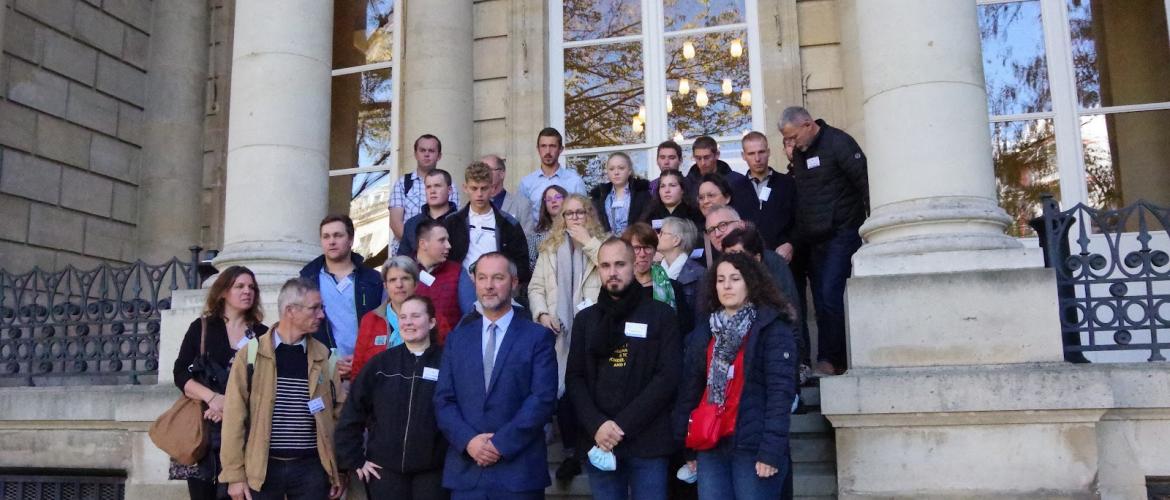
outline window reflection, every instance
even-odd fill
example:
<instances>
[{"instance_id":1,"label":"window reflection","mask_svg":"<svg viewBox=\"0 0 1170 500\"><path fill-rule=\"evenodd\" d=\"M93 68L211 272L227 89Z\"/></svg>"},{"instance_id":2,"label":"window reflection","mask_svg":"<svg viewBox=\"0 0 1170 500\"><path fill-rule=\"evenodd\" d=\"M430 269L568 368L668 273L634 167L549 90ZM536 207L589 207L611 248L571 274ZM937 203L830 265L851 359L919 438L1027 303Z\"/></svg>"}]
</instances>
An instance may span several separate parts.
<instances>
[{"instance_id":1,"label":"window reflection","mask_svg":"<svg viewBox=\"0 0 1170 500\"><path fill-rule=\"evenodd\" d=\"M594 154L571 156L566 159L566 165L578 172L586 183L587 188L591 190L594 186L608 182L604 166L612 152L604 152ZM648 170L647 157L644 151L626 151L633 163L633 170L636 177L646 179Z\"/></svg>"},{"instance_id":2,"label":"window reflection","mask_svg":"<svg viewBox=\"0 0 1170 500\"><path fill-rule=\"evenodd\" d=\"M1170 110L1084 116L1081 120L1082 151L1090 206L1102 208L1118 208L1144 200L1163 206L1170 206L1170 167L1166 161L1170 156Z\"/></svg>"},{"instance_id":3,"label":"window reflection","mask_svg":"<svg viewBox=\"0 0 1170 500\"><path fill-rule=\"evenodd\" d=\"M386 248L390 240L387 206L389 202L391 181L388 171L358 174L353 176L342 176L338 180L350 181L352 199L348 202L348 213L354 222L355 230L353 250L368 259Z\"/></svg>"},{"instance_id":4,"label":"window reflection","mask_svg":"<svg viewBox=\"0 0 1170 500\"><path fill-rule=\"evenodd\" d=\"M737 30L696 36L673 37L666 40L666 61L668 100L668 130L686 137L736 135L751 128L750 74L747 50L743 43L747 32Z\"/></svg>"},{"instance_id":5,"label":"window reflection","mask_svg":"<svg viewBox=\"0 0 1170 500\"><path fill-rule=\"evenodd\" d=\"M331 164L335 168L352 168L389 164L393 151L392 145L391 112L393 97L393 82L391 68L334 77L332 87Z\"/></svg>"},{"instance_id":6,"label":"window reflection","mask_svg":"<svg viewBox=\"0 0 1170 500\"><path fill-rule=\"evenodd\" d=\"M1040 5L1038 1L979 5L979 23L981 35L984 73L988 97L988 110L991 115L1019 114L1051 111L1051 103Z\"/></svg>"},{"instance_id":7,"label":"window reflection","mask_svg":"<svg viewBox=\"0 0 1170 500\"><path fill-rule=\"evenodd\" d=\"M663 6L665 26L666 31L673 31L740 23L744 22L745 0L665 0Z\"/></svg>"},{"instance_id":8,"label":"window reflection","mask_svg":"<svg viewBox=\"0 0 1170 500\"><path fill-rule=\"evenodd\" d=\"M1036 235L1028 225L1029 220L1041 214L1040 200L1045 193L1060 197L1059 177L1056 162L1056 145L1053 124L1049 119L1036 120L991 123L991 131L993 158L999 203L1014 221L1007 232L1016 237L1030 237Z\"/></svg>"},{"instance_id":9,"label":"window reflection","mask_svg":"<svg viewBox=\"0 0 1170 500\"><path fill-rule=\"evenodd\" d=\"M1167 30L1166 0L1130 0L1123 2L1107 2L1099 0L1067 0L1078 99L1082 107L1089 108L1170 101L1170 39Z\"/></svg>"},{"instance_id":10,"label":"window reflection","mask_svg":"<svg viewBox=\"0 0 1170 500\"><path fill-rule=\"evenodd\" d=\"M564 96L566 148L584 148L644 142L644 121L638 126L634 125L644 104L644 75L641 43L635 42L565 49L564 54Z\"/></svg>"},{"instance_id":11,"label":"window reflection","mask_svg":"<svg viewBox=\"0 0 1170 500\"><path fill-rule=\"evenodd\" d=\"M592 40L638 34L641 27L641 17L640 0L564 0L563 19L564 41Z\"/></svg>"},{"instance_id":12,"label":"window reflection","mask_svg":"<svg viewBox=\"0 0 1170 500\"><path fill-rule=\"evenodd\" d=\"M334 0L334 37L333 68L337 69L391 61L393 53L394 8L395 0Z\"/></svg>"}]
</instances>

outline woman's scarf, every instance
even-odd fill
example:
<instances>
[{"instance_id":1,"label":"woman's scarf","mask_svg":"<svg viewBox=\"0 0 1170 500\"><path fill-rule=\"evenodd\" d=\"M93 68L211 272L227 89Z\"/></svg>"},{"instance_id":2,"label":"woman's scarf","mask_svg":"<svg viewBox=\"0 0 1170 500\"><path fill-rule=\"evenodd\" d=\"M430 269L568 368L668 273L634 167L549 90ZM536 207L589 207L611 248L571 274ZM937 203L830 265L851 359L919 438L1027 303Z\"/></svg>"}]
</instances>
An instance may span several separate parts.
<instances>
[{"instance_id":1,"label":"woman's scarf","mask_svg":"<svg viewBox=\"0 0 1170 500\"><path fill-rule=\"evenodd\" d=\"M650 270L653 289L653 294L654 300L666 303L677 311L677 307L672 284L665 268L660 263L653 263Z\"/></svg>"},{"instance_id":2,"label":"woman's scarf","mask_svg":"<svg viewBox=\"0 0 1170 500\"><path fill-rule=\"evenodd\" d=\"M575 293L584 279L583 273L585 265L583 251L575 245L571 237L566 234L564 240L558 248L555 256L556 286L557 301L555 314L562 324L563 328L571 332L573 321L576 311Z\"/></svg>"},{"instance_id":3,"label":"woman's scarf","mask_svg":"<svg viewBox=\"0 0 1170 500\"><path fill-rule=\"evenodd\" d=\"M393 348L405 342L401 336L397 314L393 310L390 303L388 301L385 307L385 316L387 324L387 331L389 336L387 340L386 350Z\"/></svg>"},{"instance_id":4,"label":"woman's scarf","mask_svg":"<svg viewBox=\"0 0 1170 500\"><path fill-rule=\"evenodd\" d=\"M597 334L589 337L589 352L596 358L608 358L612 353L626 342L625 325L631 314L639 306L643 297L642 286L633 280L626 288L614 295L604 289L599 293L597 305L602 310L602 317L596 329Z\"/></svg>"},{"instance_id":5,"label":"woman's scarf","mask_svg":"<svg viewBox=\"0 0 1170 500\"><path fill-rule=\"evenodd\" d=\"M711 314L709 319L712 335L715 342L707 377L708 402L717 405L721 405L725 402L729 380L728 371L733 364L741 345L757 315L756 307L752 303L747 303L731 317L722 309ZM744 374L735 374L735 376L744 376Z\"/></svg>"}]
</instances>

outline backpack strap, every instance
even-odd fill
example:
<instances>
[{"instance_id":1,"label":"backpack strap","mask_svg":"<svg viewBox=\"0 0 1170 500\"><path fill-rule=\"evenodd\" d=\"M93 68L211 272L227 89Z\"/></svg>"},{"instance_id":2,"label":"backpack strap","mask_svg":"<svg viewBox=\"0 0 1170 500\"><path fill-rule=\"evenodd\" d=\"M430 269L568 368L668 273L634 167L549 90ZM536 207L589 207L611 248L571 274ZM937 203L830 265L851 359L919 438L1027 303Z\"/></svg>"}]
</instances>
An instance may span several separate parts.
<instances>
[{"instance_id":1,"label":"backpack strap","mask_svg":"<svg viewBox=\"0 0 1170 500\"><path fill-rule=\"evenodd\" d=\"M404 194L408 194L413 186L414 181L410 172L404 175L403 182Z\"/></svg>"},{"instance_id":2,"label":"backpack strap","mask_svg":"<svg viewBox=\"0 0 1170 500\"><path fill-rule=\"evenodd\" d=\"M247 346L248 350L247 355L247 387L249 398L251 394L255 362L259 346L259 342L257 336L249 339Z\"/></svg>"}]
</instances>

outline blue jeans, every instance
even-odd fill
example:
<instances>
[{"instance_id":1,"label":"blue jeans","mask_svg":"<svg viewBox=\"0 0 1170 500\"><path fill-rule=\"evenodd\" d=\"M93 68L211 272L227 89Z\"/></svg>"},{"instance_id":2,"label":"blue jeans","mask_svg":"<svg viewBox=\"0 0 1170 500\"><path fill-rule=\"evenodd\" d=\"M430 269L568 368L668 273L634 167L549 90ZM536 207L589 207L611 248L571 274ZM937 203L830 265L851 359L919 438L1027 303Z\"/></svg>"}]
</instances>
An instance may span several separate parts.
<instances>
[{"instance_id":1,"label":"blue jeans","mask_svg":"<svg viewBox=\"0 0 1170 500\"><path fill-rule=\"evenodd\" d=\"M755 470L756 460L754 456L735 451L726 442L715 449L697 453L697 479L699 500L775 500L779 498L791 498L791 490L786 484L791 468L789 464L783 464L775 474L767 478L760 478Z\"/></svg>"},{"instance_id":2,"label":"blue jeans","mask_svg":"<svg viewBox=\"0 0 1170 500\"><path fill-rule=\"evenodd\" d=\"M829 239L813 245L807 249L807 266L806 270L815 311L818 330L818 361L828 361L839 369L847 368L846 349L846 324L844 300L846 281L851 276L851 257L863 244L856 228L841 228Z\"/></svg>"},{"instance_id":3,"label":"blue jeans","mask_svg":"<svg viewBox=\"0 0 1170 500\"><path fill-rule=\"evenodd\" d=\"M585 459L591 494L595 500L626 500L632 498L638 500L666 500L668 473L668 457L644 458L627 457L617 459L617 471L601 471Z\"/></svg>"}]
</instances>

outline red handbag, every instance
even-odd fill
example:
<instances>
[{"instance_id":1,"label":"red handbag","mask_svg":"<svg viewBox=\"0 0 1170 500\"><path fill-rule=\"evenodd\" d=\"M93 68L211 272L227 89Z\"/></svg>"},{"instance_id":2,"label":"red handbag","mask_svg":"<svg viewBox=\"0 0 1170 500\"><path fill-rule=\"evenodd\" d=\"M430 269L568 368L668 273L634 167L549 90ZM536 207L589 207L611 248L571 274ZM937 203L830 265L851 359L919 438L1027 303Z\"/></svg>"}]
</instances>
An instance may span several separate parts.
<instances>
[{"instance_id":1,"label":"red handbag","mask_svg":"<svg viewBox=\"0 0 1170 500\"><path fill-rule=\"evenodd\" d=\"M709 388L704 390L699 405L691 412L685 442L686 447L698 451L703 451L715 448L720 440L734 433L738 407L745 377L735 375L741 373L743 368L745 339L733 363L733 373L727 388L728 393L723 405L716 405L709 402ZM707 365L710 366L714 343L713 338L708 347Z\"/></svg>"}]
</instances>

